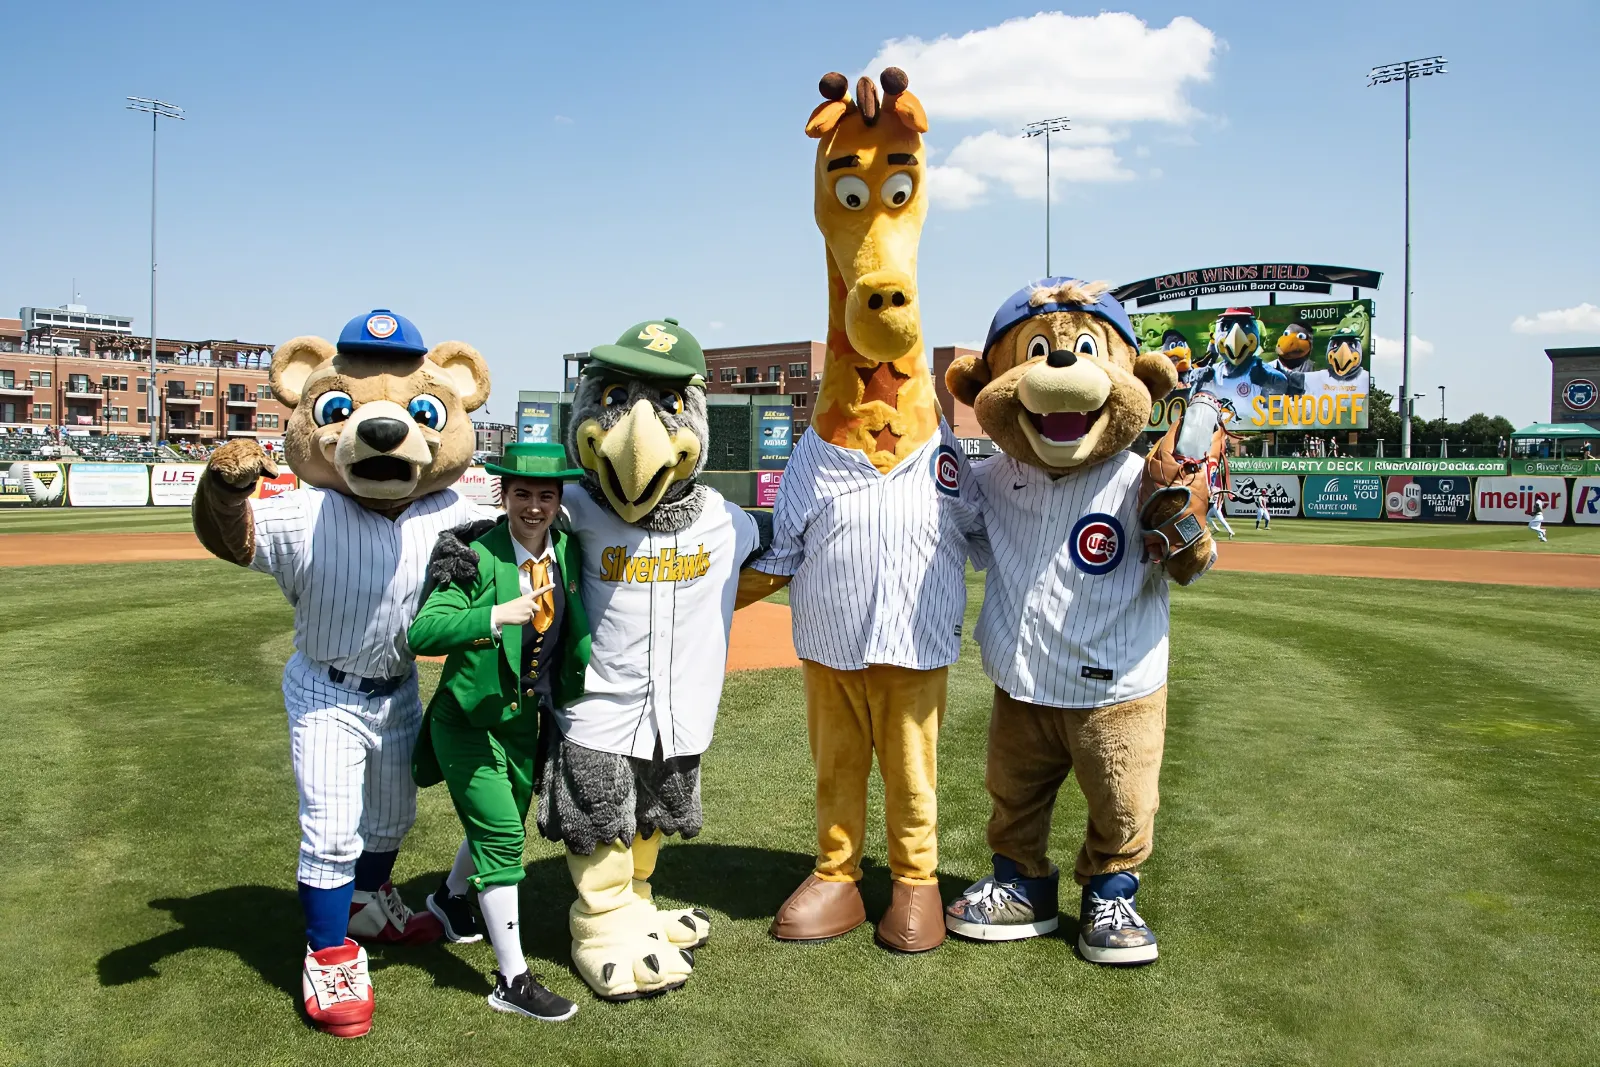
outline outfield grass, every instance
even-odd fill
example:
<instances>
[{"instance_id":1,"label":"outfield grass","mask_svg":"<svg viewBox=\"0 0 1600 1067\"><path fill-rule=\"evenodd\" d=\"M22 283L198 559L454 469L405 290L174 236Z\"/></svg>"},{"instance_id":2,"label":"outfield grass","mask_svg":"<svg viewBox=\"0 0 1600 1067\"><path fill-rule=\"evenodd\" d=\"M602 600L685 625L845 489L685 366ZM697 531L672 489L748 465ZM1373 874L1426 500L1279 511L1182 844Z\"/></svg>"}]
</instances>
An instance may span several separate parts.
<instances>
[{"instance_id":1,"label":"outfield grass","mask_svg":"<svg viewBox=\"0 0 1600 1067\"><path fill-rule=\"evenodd\" d=\"M279 683L291 614L270 580L219 562L0 570L0 660L8 665L0 775L0 942L11 973L0 995L0 1064L30 1064L801 1064L1573 1064L1593 1061L1600 1013L1600 775L1600 710L1586 683L1600 668L1591 628L1600 594L1562 590L1222 574L1175 594L1172 699L1158 843L1139 906L1161 935L1161 963L1121 972L1083 964L1059 938L1008 945L949 944L928 957L896 957L875 947L867 927L824 946L778 945L764 933L772 912L809 868L814 816L798 671L732 676L705 772L706 833L663 850L658 892L711 908L716 928L688 987L658 1000L612 1006L590 998L566 963L569 879L555 846L533 843L523 893L524 934L535 969L582 1004L573 1023L549 1026L491 1013L482 1002L493 957L487 945L375 950L378 1024L362 1043L339 1043L308 1030L295 1005L302 938L293 887L297 827ZM982 767L989 690L969 645L953 677L941 759L942 887L947 898L986 869ZM437 883L460 835L444 790L428 790L396 876L413 904ZM1055 857L1070 863L1084 808L1069 784L1056 813ZM875 917L889 892L876 814L865 894Z\"/></svg>"},{"instance_id":2,"label":"outfield grass","mask_svg":"<svg viewBox=\"0 0 1600 1067\"><path fill-rule=\"evenodd\" d=\"M97 508L34 508L13 507L0 509L0 534L31 533L168 532L187 532L193 529L189 509L185 507Z\"/></svg>"},{"instance_id":3,"label":"outfield grass","mask_svg":"<svg viewBox=\"0 0 1600 1067\"><path fill-rule=\"evenodd\" d=\"M1256 530L1251 519L1228 519L1239 541L1253 541L1316 544L1600 554L1600 526L1546 525L1548 543L1542 543L1525 524L1449 523L1418 524L1413 522L1298 519L1274 519L1268 529Z\"/></svg>"}]
</instances>

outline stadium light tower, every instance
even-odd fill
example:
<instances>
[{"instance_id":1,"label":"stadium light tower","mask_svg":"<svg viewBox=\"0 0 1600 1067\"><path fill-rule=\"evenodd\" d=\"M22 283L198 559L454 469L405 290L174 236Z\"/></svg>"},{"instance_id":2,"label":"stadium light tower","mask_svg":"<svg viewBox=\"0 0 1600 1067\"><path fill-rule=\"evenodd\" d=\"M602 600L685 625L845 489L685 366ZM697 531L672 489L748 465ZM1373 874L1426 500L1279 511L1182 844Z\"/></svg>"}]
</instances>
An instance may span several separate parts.
<instances>
[{"instance_id":1,"label":"stadium light tower","mask_svg":"<svg viewBox=\"0 0 1600 1067\"><path fill-rule=\"evenodd\" d=\"M152 119L152 164L150 317L151 339L147 408L152 450L158 446L157 381L157 356L158 336L156 319L157 277L156 243L157 193L157 131L160 118L184 120L183 109L167 102L145 98L127 97L126 109L149 114Z\"/></svg>"},{"instance_id":2,"label":"stadium light tower","mask_svg":"<svg viewBox=\"0 0 1600 1067\"><path fill-rule=\"evenodd\" d=\"M1375 67L1369 72L1368 87L1399 81L1404 82L1405 134L1404 223L1405 231L1401 397L1409 393L1409 353L1411 334L1409 327L1409 313L1411 293L1410 267L1411 257L1409 194L1410 176L1411 104L1411 81L1415 78L1447 73L1444 56L1407 60ZM1401 426L1401 453L1403 458L1411 457L1410 419L1404 419Z\"/></svg>"},{"instance_id":3,"label":"stadium light tower","mask_svg":"<svg viewBox=\"0 0 1600 1067\"><path fill-rule=\"evenodd\" d=\"M1045 139L1046 187L1046 266L1045 277L1051 276L1051 224L1050 217L1051 195L1050 162L1050 134L1054 132L1066 132L1070 129L1068 117L1063 116L1027 123L1023 128L1023 137L1034 138L1042 135Z\"/></svg>"}]
</instances>

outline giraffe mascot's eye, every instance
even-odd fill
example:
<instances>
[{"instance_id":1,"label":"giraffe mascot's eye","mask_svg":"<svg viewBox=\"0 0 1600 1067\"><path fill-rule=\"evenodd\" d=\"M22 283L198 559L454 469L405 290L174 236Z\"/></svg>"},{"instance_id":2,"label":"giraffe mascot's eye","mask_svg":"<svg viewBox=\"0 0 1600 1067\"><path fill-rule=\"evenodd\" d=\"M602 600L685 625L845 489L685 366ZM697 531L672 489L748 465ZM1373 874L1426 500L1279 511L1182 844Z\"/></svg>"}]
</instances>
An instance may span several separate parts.
<instances>
[{"instance_id":1,"label":"giraffe mascot's eye","mask_svg":"<svg viewBox=\"0 0 1600 1067\"><path fill-rule=\"evenodd\" d=\"M905 205L910 199L913 191L914 185L911 175L903 171L890 176L882 186L881 193L883 201L890 206L897 207Z\"/></svg>"},{"instance_id":2,"label":"giraffe mascot's eye","mask_svg":"<svg viewBox=\"0 0 1600 1067\"><path fill-rule=\"evenodd\" d=\"M605 408L619 408L627 404L628 396L628 391L624 386L615 385L606 389L603 395L602 401Z\"/></svg>"},{"instance_id":3,"label":"giraffe mascot's eye","mask_svg":"<svg viewBox=\"0 0 1600 1067\"><path fill-rule=\"evenodd\" d=\"M442 430L446 422L447 412L444 403L430 394L421 394L411 400L408 406L408 411L419 425L437 431Z\"/></svg>"},{"instance_id":4,"label":"giraffe mascot's eye","mask_svg":"<svg viewBox=\"0 0 1600 1067\"><path fill-rule=\"evenodd\" d=\"M316 424L320 426L347 420L353 412L353 402L349 394L338 390L331 390L322 394L317 400L313 408L313 418Z\"/></svg>"},{"instance_id":5,"label":"giraffe mascot's eye","mask_svg":"<svg viewBox=\"0 0 1600 1067\"><path fill-rule=\"evenodd\" d=\"M835 194L841 204L852 211L863 209L870 197L870 190L866 183L858 177L848 175L839 179L834 187Z\"/></svg>"}]
</instances>

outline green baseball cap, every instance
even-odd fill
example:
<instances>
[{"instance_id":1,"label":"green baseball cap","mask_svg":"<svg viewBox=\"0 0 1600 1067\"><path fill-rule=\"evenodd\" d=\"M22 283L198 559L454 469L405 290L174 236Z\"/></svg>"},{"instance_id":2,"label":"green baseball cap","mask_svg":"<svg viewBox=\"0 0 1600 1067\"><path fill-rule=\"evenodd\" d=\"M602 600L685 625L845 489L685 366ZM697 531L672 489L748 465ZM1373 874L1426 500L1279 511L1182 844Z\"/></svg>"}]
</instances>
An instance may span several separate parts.
<instances>
[{"instance_id":1,"label":"green baseball cap","mask_svg":"<svg viewBox=\"0 0 1600 1067\"><path fill-rule=\"evenodd\" d=\"M503 455L493 457L484 465L487 472L504 477L519 477L567 481L582 478L584 471L569 466L565 448L556 443L507 443Z\"/></svg>"},{"instance_id":2,"label":"green baseball cap","mask_svg":"<svg viewBox=\"0 0 1600 1067\"><path fill-rule=\"evenodd\" d=\"M592 363L646 377L682 382L691 385L704 385L707 368L703 351L697 339L672 318L643 321L624 331L615 344L598 346L589 351Z\"/></svg>"}]
</instances>

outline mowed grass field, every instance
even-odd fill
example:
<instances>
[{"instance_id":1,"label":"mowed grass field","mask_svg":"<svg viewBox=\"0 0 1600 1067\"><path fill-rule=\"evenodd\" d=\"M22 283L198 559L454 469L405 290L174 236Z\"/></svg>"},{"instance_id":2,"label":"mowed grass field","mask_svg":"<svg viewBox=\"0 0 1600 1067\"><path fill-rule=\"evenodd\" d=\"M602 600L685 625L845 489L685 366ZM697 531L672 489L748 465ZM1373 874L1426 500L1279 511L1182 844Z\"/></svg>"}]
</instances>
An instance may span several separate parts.
<instances>
[{"instance_id":1,"label":"mowed grass field","mask_svg":"<svg viewBox=\"0 0 1600 1067\"><path fill-rule=\"evenodd\" d=\"M874 947L870 927L822 946L779 945L765 934L771 913L809 869L813 835L812 783L798 670L735 675L728 680L715 744L705 760L705 834L663 850L657 892L711 909L715 932L687 988L657 1000L610 1006L591 998L567 965L566 909L574 894L556 846L532 842L522 891L524 934L533 967L582 1006L574 1022L554 1026L491 1013L483 1003L493 956L486 944L373 950L378 1020L369 1038L340 1043L307 1029L296 1005L303 938L293 884L298 831L278 678L290 645L290 611L270 579L216 562L0 570L0 655L7 666L0 751L0 940L10 977L0 990L0 1064L862 1064L1575 1064L1595 1061L1600 1018L1600 707L1589 681L1600 669L1592 628L1600 593L1218 573L1175 595L1169 733L1156 847L1139 906L1161 935L1162 961L1142 970L1105 970L1079 961L1062 937L1001 946L952 942L929 956L901 958ZM947 899L985 871L983 761L990 690L970 645L953 674L941 755L942 888ZM395 876L413 905L437 884L460 836L445 791L428 789ZM1069 782L1056 811L1054 857L1070 865L1084 806ZM873 918L888 900L878 808L864 892Z\"/></svg>"}]
</instances>

